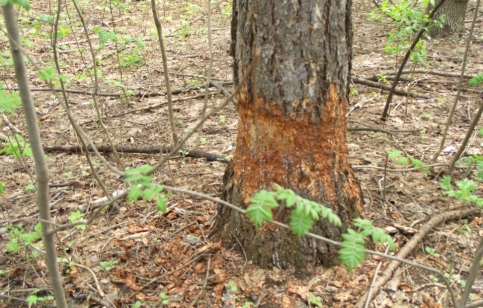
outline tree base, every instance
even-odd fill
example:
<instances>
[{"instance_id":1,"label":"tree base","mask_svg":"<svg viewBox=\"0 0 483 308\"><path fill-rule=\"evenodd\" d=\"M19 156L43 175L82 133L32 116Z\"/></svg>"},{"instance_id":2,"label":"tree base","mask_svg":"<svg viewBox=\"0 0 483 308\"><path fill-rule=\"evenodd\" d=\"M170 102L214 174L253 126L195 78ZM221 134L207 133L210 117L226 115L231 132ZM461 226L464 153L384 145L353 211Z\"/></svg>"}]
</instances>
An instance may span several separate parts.
<instances>
[{"instance_id":1,"label":"tree base","mask_svg":"<svg viewBox=\"0 0 483 308\"><path fill-rule=\"evenodd\" d=\"M363 216L361 190L349 163L345 135L345 119L341 120L336 115L345 115L345 107L336 113L327 112L323 122L315 123L308 117L296 117L288 119L279 113L268 112L259 106L239 104L239 113L241 118L236 152L225 173L223 199L230 203L245 209L250 205L250 200L256 192L262 189L272 190L272 183L276 183L285 188L290 188L302 197L319 203L333 210L340 218L345 228L335 227L323 218L315 222L312 229L313 233L338 241L353 218ZM220 204L217 220L212 233L213 240L221 240L224 247L235 248L246 255L249 260L263 267L287 268L291 265L296 267L300 275L308 274L317 265L331 266L339 263L336 247L310 238L304 237L300 239L288 230L266 223L257 231L247 216ZM287 224L290 220L291 210L282 205L272 211L275 220ZM335 91L330 93L329 103L336 103ZM258 115L253 118L253 107Z\"/></svg>"},{"instance_id":2,"label":"tree base","mask_svg":"<svg viewBox=\"0 0 483 308\"><path fill-rule=\"evenodd\" d=\"M433 38L443 38L455 33L456 33L461 37L465 32L465 17L468 0L446 0L441 6L436 13L434 19L437 20L441 15L445 15L445 20L443 24L442 28L436 27L435 26L431 27L429 31L429 35ZM432 9L431 7L428 9Z\"/></svg>"}]
</instances>

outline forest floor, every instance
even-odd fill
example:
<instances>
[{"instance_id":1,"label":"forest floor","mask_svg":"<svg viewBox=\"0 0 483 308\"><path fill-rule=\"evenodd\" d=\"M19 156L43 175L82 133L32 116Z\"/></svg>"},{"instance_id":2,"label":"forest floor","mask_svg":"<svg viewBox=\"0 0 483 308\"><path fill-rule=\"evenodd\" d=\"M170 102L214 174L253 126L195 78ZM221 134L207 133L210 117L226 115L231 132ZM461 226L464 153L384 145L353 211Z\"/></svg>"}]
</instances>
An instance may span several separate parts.
<instances>
[{"instance_id":1,"label":"forest floor","mask_svg":"<svg viewBox=\"0 0 483 308\"><path fill-rule=\"evenodd\" d=\"M211 242L209 236L219 205L198 196L174 193L169 198L167 213L158 212L153 201L129 203L122 200L101 213L85 230L71 228L58 233L59 258L70 260L62 264L65 289L72 307L137 307L224 307L248 307L251 303L260 307L353 307L369 289L374 275L379 275L391 261L369 255L361 265L349 273L345 267L319 268L306 279L297 279L291 269L261 268L251 263L245 255ZM349 154L364 195L366 217L393 234L399 251L429 219L438 214L461 208L461 203L442 194L438 173L449 163L465 137L472 117L479 107L478 90L463 80L461 95L437 166L428 172L399 164L396 158L387 158L386 153L400 151L402 158L411 156L429 165L440 144L445 125L456 96L466 38L455 35L444 39L425 41L427 53L426 66L409 63L406 70L415 69L415 73L405 75L397 88L426 97L394 96L387 122L380 121L388 91L353 82L350 101L349 127L370 129L348 132ZM98 102L103 105L104 121L114 145L133 147L135 153L120 153L119 165L113 153L102 153L108 161L122 169L156 164L163 157L158 153L139 153L148 147L172 145L167 106L161 57L149 1L126 1L124 9L114 2L93 3L78 1L90 31L100 70ZM32 293L41 298L51 294L42 245L22 247L17 252L7 251L15 237L12 226L24 234L31 232L38 221L34 183L34 167L32 158L17 159L3 154L0 158L0 180L4 182L4 192L0 200L0 294L26 299ZM172 90L180 90L173 95L175 123L180 133L186 133L198 122L204 101L204 77L210 61L207 39L207 11L204 1L171 1L158 10L162 20ZM87 41L74 8L70 2L63 7L59 30L64 35L58 42L63 73L69 78L67 97L72 114L96 145L109 145L107 135L99 124L91 95L93 81L86 75L93 69ZM461 283L466 279L482 230L483 216L440 223L413 248L407 259L446 272L452 280L454 292L461 294ZM69 223L69 215L78 211L91 218L96 202L104 195L90 168L83 152L60 149L47 151L51 182L51 212L57 224ZM355 0L353 8L354 33L352 77L389 86L402 57L391 56L384 52L388 33L395 29L390 21L368 21L374 5L371 1ZM449 305L449 295L441 280L424 271L403 264L393 279L380 289L369 307L441 307ZM153 175L156 182L220 198L226 163L177 154ZM62 106L29 64L32 93L35 99L44 146L78 146L79 142ZM43 14L53 15L47 1L32 1L30 12L18 11L21 33L27 53L43 68L53 64L50 38L51 26L39 24ZM214 1L212 12L213 60L212 79L232 92L232 59L229 55L231 1ZM231 103L204 122L199 152L230 156L235 145L238 121L235 105ZM473 76L483 72L483 31L481 10L465 75ZM110 193L127 188L120 177L109 170L94 154L90 153L95 169ZM21 113L3 114L2 133L9 136L16 132L26 138L26 125ZM482 154L483 139L475 131L463 156ZM16 83L11 66L2 65L3 89L15 89ZM96 26L117 34L119 41L107 40L103 45L94 33ZM209 88L208 110L227 98L216 88ZM479 272L470 300L483 298L483 276ZM474 177L473 169L458 168L452 176L453 182ZM3 298L0 307L27 307L27 303ZM3 59L7 59L8 45L4 35L0 43ZM471 20L475 5L471 0L466 20ZM196 139L191 138L182 148L192 150ZM481 194L482 184L478 182L477 194Z\"/></svg>"}]
</instances>

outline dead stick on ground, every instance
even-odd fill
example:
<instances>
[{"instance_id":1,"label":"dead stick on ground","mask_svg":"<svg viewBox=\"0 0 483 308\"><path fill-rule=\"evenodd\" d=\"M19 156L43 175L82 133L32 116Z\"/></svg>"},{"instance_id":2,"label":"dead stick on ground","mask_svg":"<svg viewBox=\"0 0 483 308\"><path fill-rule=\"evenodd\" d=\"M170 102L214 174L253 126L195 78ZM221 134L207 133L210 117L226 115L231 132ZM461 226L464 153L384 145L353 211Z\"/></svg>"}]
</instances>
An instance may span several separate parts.
<instances>
[{"instance_id":1,"label":"dead stick on ground","mask_svg":"<svg viewBox=\"0 0 483 308\"><path fill-rule=\"evenodd\" d=\"M477 208L470 208L472 209L458 210L447 212L440 214L431 219L421 227L418 233L401 249L397 255L397 257L403 259L407 257L424 237L436 226L450 220L461 219L469 215L477 213L481 209ZM401 262L397 261L391 261L384 271L381 276L374 285L372 289L378 290L388 282L394 272L399 266ZM355 307L360 308L364 307L364 305L366 298L366 294L360 298ZM368 301L371 301L372 299L378 293L374 293Z\"/></svg>"},{"instance_id":2,"label":"dead stick on ground","mask_svg":"<svg viewBox=\"0 0 483 308\"><path fill-rule=\"evenodd\" d=\"M369 81L369 80L352 77L352 81L357 84L360 84L368 86L375 88L378 88L383 90L390 91L391 87L377 83L378 82ZM394 91L394 95L395 94L403 96L408 96L416 98L422 98L429 99L429 97L425 95L422 94L409 92L397 89Z\"/></svg>"},{"instance_id":3,"label":"dead stick on ground","mask_svg":"<svg viewBox=\"0 0 483 308\"><path fill-rule=\"evenodd\" d=\"M140 97L142 98L147 97L166 96L167 93L162 91L158 92L142 92L135 89L126 89L134 92L129 96L134 97ZM194 87L180 89L175 89L171 91L173 95L186 93L188 92L195 91L203 89L203 86L198 86ZM68 89L64 91L67 93L92 96L93 92L86 90L72 90ZM97 93L96 96L103 97L121 97L125 94L121 93ZM209 88L214 87L218 88L220 86L230 85L234 84L230 81L225 81L218 83L209 83ZM32 88L31 91L34 92L48 92L53 90L48 88ZM11 88L15 91L18 91L18 88ZM61 89L54 89L57 91L61 92Z\"/></svg>"},{"instance_id":4,"label":"dead stick on ground","mask_svg":"<svg viewBox=\"0 0 483 308\"><path fill-rule=\"evenodd\" d=\"M169 153L175 147L169 146L161 146L141 147L115 146L117 151L123 153L140 153L144 154ZM204 158L208 161L217 161L223 163L228 163L229 158L225 157L227 156L210 153L205 152L198 150L180 149L182 156L187 157L200 158ZM80 153L84 150L79 146L73 145L69 146L59 145L48 145L44 146L44 152L60 151L74 153ZM103 145L97 146L96 144L96 148L99 152L108 153L113 152L110 146ZM87 151L93 151L93 148L89 146Z\"/></svg>"},{"instance_id":5,"label":"dead stick on ground","mask_svg":"<svg viewBox=\"0 0 483 308\"><path fill-rule=\"evenodd\" d=\"M462 74L457 74L440 72L428 70L416 70L412 71L408 70L410 71L403 71L402 74L426 74L439 76L455 78L460 78ZM382 75L387 76L392 76L397 74L393 72L382 72L382 73L378 75L378 76ZM467 75L462 76L465 78L472 78L475 76ZM377 80L377 76L374 76L368 80Z\"/></svg>"},{"instance_id":6,"label":"dead stick on ground","mask_svg":"<svg viewBox=\"0 0 483 308\"><path fill-rule=\"evenodd\" d=\"M374 289L374 284L376 281L378 273L381 267L383 262L381 260L378 264L374 273L372 282L370 288L368 292L368 296L366 300L364 308L370 307L369 306L370 300L372 296ZM387 246L385 250L385 254L387 254L389 250L389 246Z\"/></svg>"},{"instance_id":7,"label":"dead stick on ground","mask_svg":"<svg viewBox=\"0 0 483 308\"><path fill-rule=\"evenodd\" d=\"M406 130L386 130L374 127L367 126L369 127L349 127L348 126L347 131L364 131L381 132L389 134L404 133L414 133L422 131L420 129Z\"/></svg>"},{"instance_id":8,"label":"dead stick on ground","mask_svg":"<svg viewBox=\"0 0 483 308\"><path fill-rule=\"evenodd\" d=\"M105 294L102 289L96 275L93 270L86 266L76 263L75 266L76 266L83 269L87 270L92 276L94 280L98 291L100 296L103 297L105 296Z\"/></svg>"},{"instance_id":9,"label":"dead stick on ground","mask_svg":"<svg viewBox=\"0 0 483 308\"><path fill-rule=\"evenodd\" d=\"M349 119L349 122L352 123L363 126L364 127L348 127L347 130L350 131L367 131L382 132L390 134L401 133L410 133L421 132L422 129L384 129L378 126L373 124L369 125L355 120Z\"/></svg>"},{"instance_id":10,"label":"dead stick on ground","mask_svg":"<svg viewBox=\"0 0 483 308\"><path fill-rule=\"evenodd\" d=\"M207 267L206 272L206 277L204 281L203 285L198 293L192 302L190 306L190 308L194 306L199 298L201 294L202 294L206 287L209 277L210 268L211 260L211 255L208 259Z\"/></svg>"}]
</instances>

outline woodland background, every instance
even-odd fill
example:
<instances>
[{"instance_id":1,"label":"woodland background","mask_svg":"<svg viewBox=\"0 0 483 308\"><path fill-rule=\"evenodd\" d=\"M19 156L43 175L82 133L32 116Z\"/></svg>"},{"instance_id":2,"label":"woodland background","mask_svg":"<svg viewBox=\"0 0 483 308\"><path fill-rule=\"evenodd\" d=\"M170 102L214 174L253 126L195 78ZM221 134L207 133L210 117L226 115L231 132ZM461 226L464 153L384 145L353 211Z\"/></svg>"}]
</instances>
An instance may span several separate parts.
<instances>
[{"instance_id":1,"label":"woodland background","mask_svg":"<svg viewBox=\"0 0 483 308\"><path fill-rule=\"evenodd\" d=\"M300 280L289 270L258 268L243 256L213 243L207 238L217 211L217 203L192 194L174 193L167 198L167 213L158 212L154 201L119 202L100 213L85 230L72 228L59 232L57 239L69 302L84 308L89 301L93 306L146 307L247 307L305 307L310 306L349 307L355 305L369 288L379 263L384 268L390 260L370 256L357 268L349 273L345 267L320 268L309 278ZM456 96L468 35L424 40L425 49L417 60L409 63L398 87L402 92L394 97L387 122L380 121L390 84L404 52L393 51L405 42L388 43L388 34L401 33L390 19L374 16L375 3L365 0L355 0L353 6L354 37L348 137L351 161L363 191L367 218L394 235L398 249L405 245L425 222L438 214L459 208L463 202L444 195L441 189L439 171L449 163L465 137L473 116L481 104L480 87L468 86L468 80L483 72L483 34L480 8L459 99L442 154L435 165L431 161L440 144L446 122ZM128 168L157 164L163 157L156 147L172 145L163 65L150 5L147 1L93 1L78 1L96 55L99 83L97 99L102 106L105 129L101 127L92 99L92 62L80 19L71 2L63 3L57 45L69 108L79 124L112 164ZM90 216L104 193L95 179L64 110L45 83L50 77L58 91L60 86L52 62L52 20L57 4L49 1L35 1L28 12L17 8L22 47L41 69L28 65L30 81L50 173L51 213L58 225ZM207 26L207 1L180 1L160 1L158 11L162 25L173 101L174 123L180 135L189 131L198 123L207 96L207 110L212 109L232 93L232 59L228 54L230 43L231 1L212 1L211 27ZM0 228L0 280L3 295L53 305L42 248L36 238L29 238L38 222L33 161L28 152L25 121L20 111L11 111L2 105L2 155L0 159L0 178L2 185ZM200 138L192 138L152 177L158 183L219 198L226 161L235 146L238 120L234 104L230 103L203 123ZM436 225L412 250L407 259L446 272L456 291L461 291L481 235L482 217L475 215L465 219ZM372 302L373 307L439 307L448 303L447 289L433 274L401 264L398 272ZM480 169L483 132L477 127L463 155L474 160L460 163L451 177L453 183L466 179L472 179L476 186L472 194L481 195ZM10 96L3 94L17 88L6 34L0 37L3 93L2 100L9 103ZM109 171L96 156L89 154L99 176L109 192L125 189L127 185L119 176ZM473 287L471 300L481 300L483 281L480 273ZM23 307L29 304L2 298L4 307ZM468 30L477 1L470 1L466 18ZM207 95L205 89L207 69L212 65L212 82ZM118 159L110 150L109 140L120 147ZM22 155L14 155L19 146L27 149ZM212 37L210 53L207 35L209 30Z\"/></svg>"}]
</instances>

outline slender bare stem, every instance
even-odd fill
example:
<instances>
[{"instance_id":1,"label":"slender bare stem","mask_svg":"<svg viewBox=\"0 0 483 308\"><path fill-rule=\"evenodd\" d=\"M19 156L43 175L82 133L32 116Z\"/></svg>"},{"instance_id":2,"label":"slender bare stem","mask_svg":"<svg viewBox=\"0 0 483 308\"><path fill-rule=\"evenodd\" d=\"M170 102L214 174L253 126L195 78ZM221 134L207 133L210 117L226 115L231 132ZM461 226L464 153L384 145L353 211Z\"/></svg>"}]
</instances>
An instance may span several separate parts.
<instances>
[{"instance_id":1,"label":"slender bare stem","mask_svg":"<svg viewBox=\"0 0 483 308\"><path fill-rule=\"evenodd\" d=\"M170 86L170 82L167 64L167 59L166 54L162 32L162 27L160 21L158 17L156 6L156 0L151 0L152 11L157 31L161 52L166 89L168 102L169 121L172 133L173 140L174 146L178 146L179 143L175 125L173 108L172 101L172 95Z\"/></svg>"},{"instance_id":2,"label":"slender bare stem","mask_svg":"<svg viewBox=\"0 0 483 308\"><path fill-rule=\"evenodd\" d=\"M207 16L208 38L209 51L210 57L209 64L206 76L206 80L205 95L203 106L201 112L201 119L205 116L208 100L209 94L209 90L211 81L211 77L213 64L213 51L211 31L211 0L207 0L207 7L208 11ZM197 149L199 145L202 132L202 126L200 126L197 135L195 139L195 144L194 149Z\"/></svg>"},{"instance_id":3,"label":"slender bare stem","mask_svg":"<svg viewBox=\"0 0 483 308\"><path fill-rule=\"evenodd\" d=\"M22 52L18 46L20 38L15 14L12 3L7 3L3 8L4 17L7 30L9 34L10 49L11 51L23 109L27 124L28 136L34 159L37 182L37 202L40 218L46 221L53 221L50 215L49 198L49 175L47 165L45 159L35 110L32 98L30 94L29 83ZM54 236L49 233L53 226L49 223L41 222L44 240L44 245L46 253L45 259L49 272L50 283L52 284L56 305L62 308L67 307L67 303L62 283L62 279L58 267L55 240Z\"/></svg>"}]
</instances>

